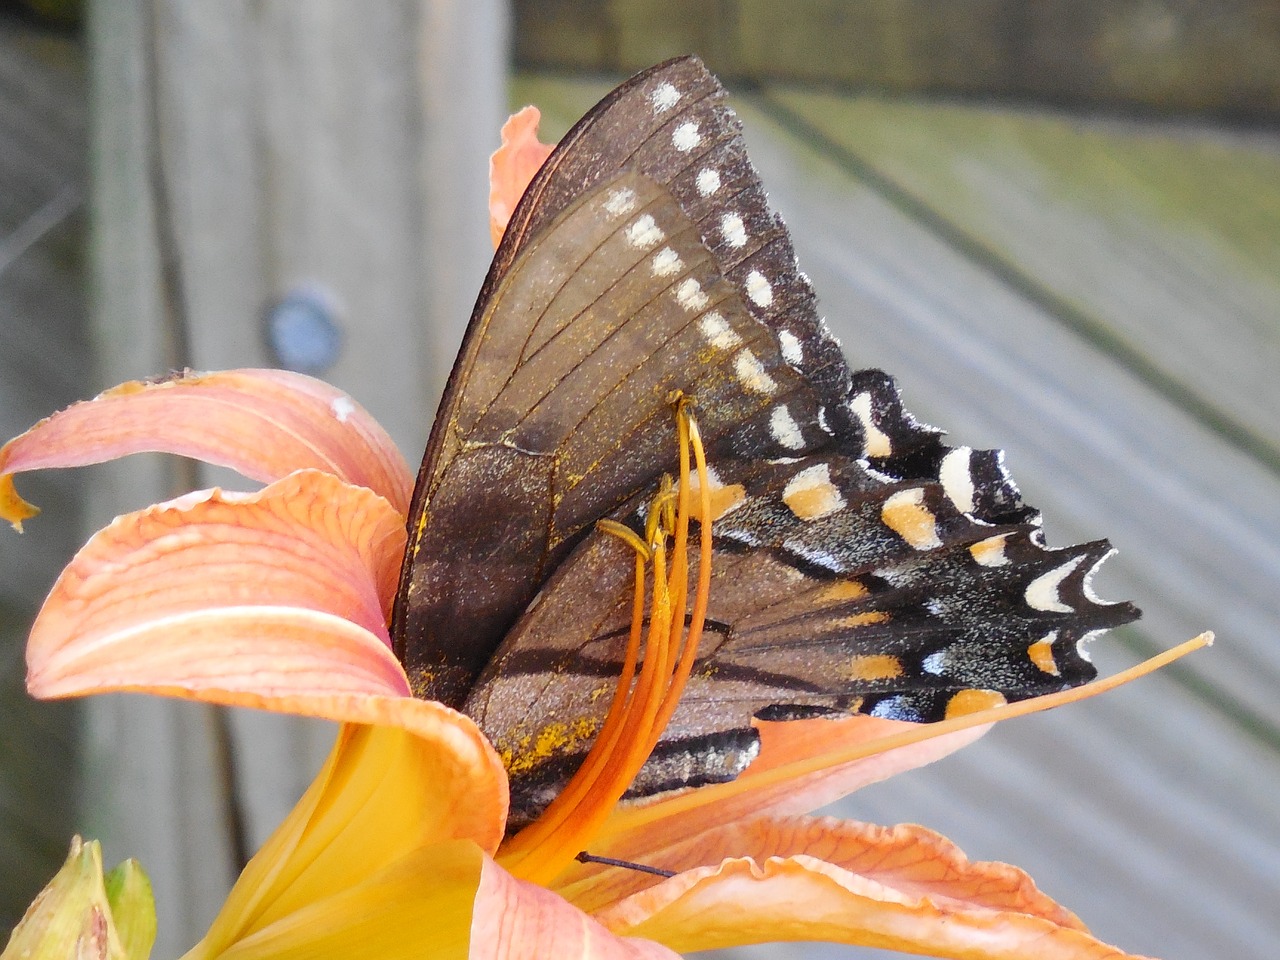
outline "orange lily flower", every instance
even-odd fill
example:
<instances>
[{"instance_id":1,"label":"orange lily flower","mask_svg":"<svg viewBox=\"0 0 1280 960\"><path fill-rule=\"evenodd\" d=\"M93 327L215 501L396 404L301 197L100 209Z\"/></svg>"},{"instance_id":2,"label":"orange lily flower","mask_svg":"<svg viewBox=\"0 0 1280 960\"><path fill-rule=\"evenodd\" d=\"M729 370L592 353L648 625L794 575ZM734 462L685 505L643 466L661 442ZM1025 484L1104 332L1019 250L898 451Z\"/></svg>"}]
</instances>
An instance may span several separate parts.
<instances>
[{"instance_id":1,"label":"orange lily flower","mask_svg":"<svg viewBox=\"0 0 1280 960\"><path fill-rule=\"evenodd\" d=\"M383 430L349 396L311 378L279 371L242 370L123 385L52 416L0 448L0 515L18 526L36 512L15 493L10 475L32 469L87 464L142 450L172 452L233 468L266 486L251 495L201 491L118 518L89 541L60 576L33 627L27 650L29 691L41 698L130 690L328 718L344 724L326 764L302 800L243 872L209 933L187 956L243 959L360 956L658 958L686 951L778 940L817 939L963 958L1119 958L1127 955L1092 938L1075 916L1038 891L1026 874L1006 864L970 862L947 840L919 826L881 827L802 814L868 783L936 759L978 736L992 720L1032 709L1020 704L926 727L866 717L761 724L762 755L737 782L615 807L591 842L591 851L669 871L661 876L596 864L572 863L541 884L521 877L519 858L504 860L508 784L501 760L470 718L438 703L415 699L391 648L387 625L403 552L412 473ZM535 139L536 112L515 117L494 160L492 214L498 232L546 150Z\"/></svg>"}]
</instances>

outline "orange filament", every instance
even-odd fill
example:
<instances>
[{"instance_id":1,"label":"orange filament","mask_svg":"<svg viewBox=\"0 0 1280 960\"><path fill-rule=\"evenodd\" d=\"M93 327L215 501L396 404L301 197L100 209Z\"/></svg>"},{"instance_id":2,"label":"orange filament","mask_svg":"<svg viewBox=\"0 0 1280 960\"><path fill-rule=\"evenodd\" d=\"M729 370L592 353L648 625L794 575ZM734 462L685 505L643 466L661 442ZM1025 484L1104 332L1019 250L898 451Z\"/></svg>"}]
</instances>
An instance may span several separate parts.
<instances>
[{"instance_id":1,"label":"orange filament","mask_svg":"<svg viewBox=\"0 0 1280 960\"><path fill-rule=\"evenodd\" d=\"M676 399L680 462L680 490L673 495L670 481L665 479L646 520L646 541L609 520L598 525L636 547L636 570L632 625L618 685L602 728L579 770L540 817L501 847L498 862L520 878L545 884L561 872L596 836L647 760L674 713L694 663L707 607L710 584L711 542L710 523L700 523L699 576L686 630L689 570L688 545L693 457L697 475L702 517L710 517L711 486L703 447L687 398ZM652 562L654 576L647 634L643 631L646 587L646 562ZM644 653L638 676L642 633ZM673 542L668 560L667 540Z\"/></svg>"}]
</instances>

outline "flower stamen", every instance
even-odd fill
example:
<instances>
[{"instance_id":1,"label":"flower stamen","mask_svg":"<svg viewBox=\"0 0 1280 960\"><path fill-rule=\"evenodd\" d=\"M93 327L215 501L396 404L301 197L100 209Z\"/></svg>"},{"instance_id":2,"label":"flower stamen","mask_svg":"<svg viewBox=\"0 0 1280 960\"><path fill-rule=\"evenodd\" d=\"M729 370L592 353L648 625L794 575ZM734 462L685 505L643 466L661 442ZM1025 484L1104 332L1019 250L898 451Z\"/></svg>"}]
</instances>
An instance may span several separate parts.
<instances>
[{"instance_id":1,"label":"flower stamen","mask_svg":"<svg viewBox=\"0 0 1280 960\"><path fill-rule=\"evenodd\" d=\"M644 540L628 528L610 521L601 521L599 529L618 536L636 550L636 566L632 626L616 691L602 728L580 768L540 817L505 844L499 854L501 864L520 878L546 884L563 870L591 843L645 764L674 713L694 663L706 613L710 585L711 539L710 523L701 521L696 588L688 618L689 567L688 546L690 517L711 518L710 483L703 445L687 397L675 398L680 462L679 490L665 478L649 509ZM653 585L645 631L647 565L653 566ZM699 492L699 512L693 513L692 491Z\"/></svg>"}]
</instances>

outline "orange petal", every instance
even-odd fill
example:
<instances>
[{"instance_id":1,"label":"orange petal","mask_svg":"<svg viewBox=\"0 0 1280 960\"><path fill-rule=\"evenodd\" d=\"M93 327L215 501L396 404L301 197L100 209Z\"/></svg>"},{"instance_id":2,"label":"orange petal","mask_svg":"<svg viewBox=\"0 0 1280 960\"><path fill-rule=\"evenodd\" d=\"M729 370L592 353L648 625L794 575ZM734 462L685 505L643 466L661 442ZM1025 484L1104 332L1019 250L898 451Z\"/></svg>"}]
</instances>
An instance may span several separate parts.
<instances>
[{"instance_id":1,"label":"orange petal","mask_svg":"<svg viewBox=\"0 0 1280 960\"><path fill-rule=\"evenodd\" d=\"M777 814L803 814L845 796L862 787L935 761L980 737L988 727L952 733L782 782L759 787L750 781L800 758L870 743L906 729L918 729L920 725L866 716L854 716L841 719L819 719L756 723L761 737L761 753L734 785L712 787L626 804L618 809L601 835L603 844L627 846L627 837L634 834L645 845L683 838L718 825L766 813Z\"/></svg>"},{"instance_id":2,"label":"orange petal","mask_svg":"<svg viewBox=\"0 0 1280 960\"><path fill-rule=\"evenodd\" d=\"M540 121L540 112L536 107L527 106L506 120L501 132L502 144L490 159L490 198L489 202L492 242L497 248L512 214L529 183L555 147L537 141L537 128Z\"/></svg>"},{"instance_id":3,"label":"orange petal","mask_svg":"<svg viewBox=\"0 0 1280 960\"><path fill-rule=\"evenodd\" d=\"M765 859L762 864L747 858L727 860L718 865L690 870L632 896L596 915L616 933L653 938L683 952L781 940L820 940L972 960L1118 960L1128 955L1093 938L1064 910L1060 921L1042 915L1047 900L1027 881L1018 881L1014 869L1001 864L969 863L948 853L955 848L925 831L905 836L886 830L887 849L875 843L860 854L854 841L853 862L884 860L884 866L865 875L809 855ZM828 848L837 859L849 837L834 836L817 846ZM988 907L983 901L1008 899L1008 906Z\"/></svg>"},{"instance_id":4,"label":"orange petal","mask_svg":"<svg viewBox=\"0 0 1280 960\"><path fill-rule=\"evenodd\" d=\"M401 454L378 423L341 390L304 375L278 370L237 370L206 374L191 373L156 382L128 382L50 416L0 448L0 516L19 524L33 509L14 494L7 475L40 468L80 466L139 452L168 452L235 469L251 479L270 482L299 469L319 469L384 496L402 514L406 513L413 479Z\"/></svg>"},{"instance_id":5,"label":"orange petal","mask_svg":"<svg viewBox=\"0 0 1280 960\"><path fill-rule=\"evenodd\" d=\"M390 649L385 624L406 536L400 514L367 488L345 484L328 473L302 470L251 495L202 492L121 517L92 538L64 570L33 625L27 651L29 690L39 697L67 696L107 690L145 690L260 706L291 695L408 694L408 681Z\"/></svg>"},{"instance_id":6,"label":"orange petal","mask_svg":"<svg viewBox=\"0 0 1280 960\"><path fill-rule=\"evenodd\" d=\"M589 960L678 960L677 955L656 943L616 936L595 920L547 889L515 878L491 861L486 861L476 899L472 923L473 939L469 960Z\"/></svg>"},{"instance_id":7,"label":"orange petal","mask_svg":"<svg viewBox=\"0 0 1280 960\"><path fill-rule=\"evenodd\" d=\"M662 846L642 847L636 843L594 851L678 873L718 864L727 859L746 857L758 862L773 857L811 856L912 897L929 897L935 904L1009 911L1037 916L1062 926L1084 929L1076 916L1039 891L1030 877L1018 868L999 862L970 862L958 848L943 836L918 825L880 826L826 817L761 817L709 830ZM590 913L603 910L660 882L636 871L611 870L597 865L577 865L577 879L559 888L562 894Z\"/></svg>"}]
</instances>

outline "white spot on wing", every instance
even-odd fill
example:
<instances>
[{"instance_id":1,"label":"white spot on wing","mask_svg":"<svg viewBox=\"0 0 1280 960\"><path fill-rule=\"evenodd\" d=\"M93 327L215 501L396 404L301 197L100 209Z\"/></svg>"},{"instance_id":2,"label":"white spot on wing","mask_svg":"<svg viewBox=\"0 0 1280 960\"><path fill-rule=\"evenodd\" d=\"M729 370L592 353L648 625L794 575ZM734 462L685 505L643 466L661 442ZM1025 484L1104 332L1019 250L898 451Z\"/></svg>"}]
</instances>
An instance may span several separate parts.
<instances>
[{"instance_id":1,"label":"white spot on wing","mask_svg":"<svg viewBox=\"0 0 1280 960\"><path fill-rule=\"evenodd\" d=\"M654 115L664 112L674 106L679 100L681 96L680 92L669 82L663 82L651 93L651 99Z\"/></svg>"},{"instance_id":2,"label":"white spot on wing","mask_svg":"<svg viewBox=\"0 0 1280 960\"><path fill-rule=\"evenodd\" d=\"M779 341L783 358L795 368L803 363L803 350L800 340L788 330L779 330Z\"/></svg>"},{"instance_id":3,"label":"white spot on wing","mask_svg":"<svg viewBox=\"0 0 1280 960\"><path fill-rule=\"evenodd\" d=\"M771 286L763 274L756 270L751 270L746 279L746 292L751 301L761 308L767 308L773 301L773 292Z\"/></svg>"},{"instance_id":4,"label":"white spot on wing","mask_svg":"<svg viewBox=\"0 0 1280 960\"><path fill-rule=\"evenodd\" d=\"M676 288L675 295L677 301L681 307L692 312L699 311L706 307L709 301L707 296L696 279L690 277L681 282Z\"/></svg>"},{"instance_id":5,"label":"white spot on wing","mask_svg":"<svg viewBox=\"0 0 1280 960\"><path fill-rule=\"evenodd\" d=\"M1086 633L1080 637L1076 644L1076 650L1079 656L1087 662L1092 662L1091 655L1087 649L1087 645L1107 631L1103 630L1095 630Z\"/></svg>"},{"instance_id":6,"label":"white spot on wing","mask_svg":"<svg viewBox=\"0 0 1280 960\"><path fill-rule=\"evenodd\" d=\"M652 273L656 276L669 276L679 272L683 268L683 264L677 253L669 247L665 247L653 256L651 263Z\"/></svg>"},{"instance_id":7,"label":"white spot on wing","mask_svg":"<svg viewBox=\"0 0 1280 960\"><path fill-rule=\"evenodd\" d=\"M741 216L735 212L730 212L722 216L720 226L722 235L727 244L736 249L745 246L748 240L744 222Z\"/></svg>"},{"instance_id":8,"label":"white spot on wing","mask_svg":"<svg viewBox=\"0 0 1280 960\"><path fill-rule=\"evenodd\" d=\"M699 327L703 335L714 348L725 350L732 349L741 343L741 338L730 326L721 314L716 311L708 311L699 318Z\"/></svg>"},{"instance_id":9,"label":"white spot on wing","mask_svg":"<svg viewBox=\"0 0 1280 960\"><path fill-rule=\"evenodd\" d=\"M688 152L697 147L701 142L701 136L697 124L692 121L687 121L676 127L672 135L672 144L679 152Z\"/></svg>"},{"instance_id":10,"label":"white spot on wing","mask_svg":"<svg viewBox=\"0 0 1280 960\"><path fill-rule=\"evenodd\" d=\"M939 470L939 477L945 493L958 509L965 513L972 513L975 507L974 495L975 491L971 468L971 447L960 447L948 453L942 460Z\"/></svg>"},{"instance_id":11,"label":"white spot on wing","mask_svg":"<svg viewBox=\"0 0 1280 960\"><path fill-rule=\"evenodd\" d=\"M770 427L773 437L779 444L788 449L797 450L804 448L804 439L798 425L785 405L779 405L773 409L770 419Z\"/></svg>"},{"instance_id":12,"label":"white spot on wing","mask_svg":"<svg viewBox=\"0 0 1280 960\"><path fill-rule=\"evenodd\" d=\"M1105 561L1117 552L1113 547L1096 561L1085 574L1082 580L1082 591L1085 597L1091 602L1106 606L1115 605L1110 601L1105 601L1096 594L1092 587L1092 581L1094 576Z\"/></svg>"},{"instance_id":13,"label":"white spot on wing","mask_svg":"<svg viewBox=\"0 0 1280 960\"><path fill-rule=\"evenodd\" d=\"M1027 604L1034 609L1047 612L1066 613L1074 612L1073 608L1062 602L1059 593L1060 584L1083 562L1084 556L1078 556L1038 577L1029 584L1025 591L1024 597Z\"/></svg>"},{"instance_id":14,"label":"white spot on wing","mask_svg":"<svg viewBox=\"0 0 1280 960\"><path fill-rule=\"evenodd\" d=\"M621 188L610 191L604 205L606 212L615 217L626 215L635 209L637 200L635 192L629 188Z\"/></svg>"},{"instance_id":15,"label":"white spot on wing","mask_svg":"<svg viewBox=\"0 0 1280 960\"><path fill-rule=\"evenodd\" d=\"M740 383L748 390L759 394L770 395L774 394L778 388L776 381L767 373L762 363L750 349L743 349L735 356L735 370Z\"/></svg>"},{"instance_id":16,"label":"white spot on wing","mask_svg":"<svg viewBox=\"0 0 1280 960\"><path fill-rule=\"evenodd\" d=\"M946 650L937 651L924 658L921 665L923 671L932 675L941 676L944 672L946 657Z\"/></svg>"},{"instance_id":17,"label":"white spot on wing","mask_svg":"<svg viewBox=\"0 0 1280 960\"><path fill-rule=\"evenodd\" d=\"M873 419L870 392L863 392L855 396L849 403L851 412L858 418L864 430L866 452L869 456L886 457L892 453L892 444L887 434L880 430Z\"/></svg>"},{"instance_id":18,"label":"white spot on wing","mask_svg":"<svg viewBox=\"0 0 1280 960\"><path fill-rule=\"evenodd\" d=\"M701 196L707 197L715 193L721 187L721 180L719 172L712 168L704 168L698 174L696 180L696 188Z\"/></svg>"},{"instance_id":19,"label":"white spot on wing","mask_svg":"<svg viewBox=\"0 0 1280 960\"><path fill-rule=\"evenodd\" d=\"M626 237L631 246L641 249L647 249L665 240L665 234L656 224L653 217L646 213L628 226L625 231Z\"/></svg>"},{"instance_id":20,"label":"white spot on wing","mask_svg":"<svg viewBox=\"0 0 1280 960\"><path fill-rule=\"evenodd\" d=\"M339 423L346 423L351 415L356 411L356 405L349 397L343 396L338 396L331 402L330 407L332 413Z\"/></svg>"}]
</instances>

